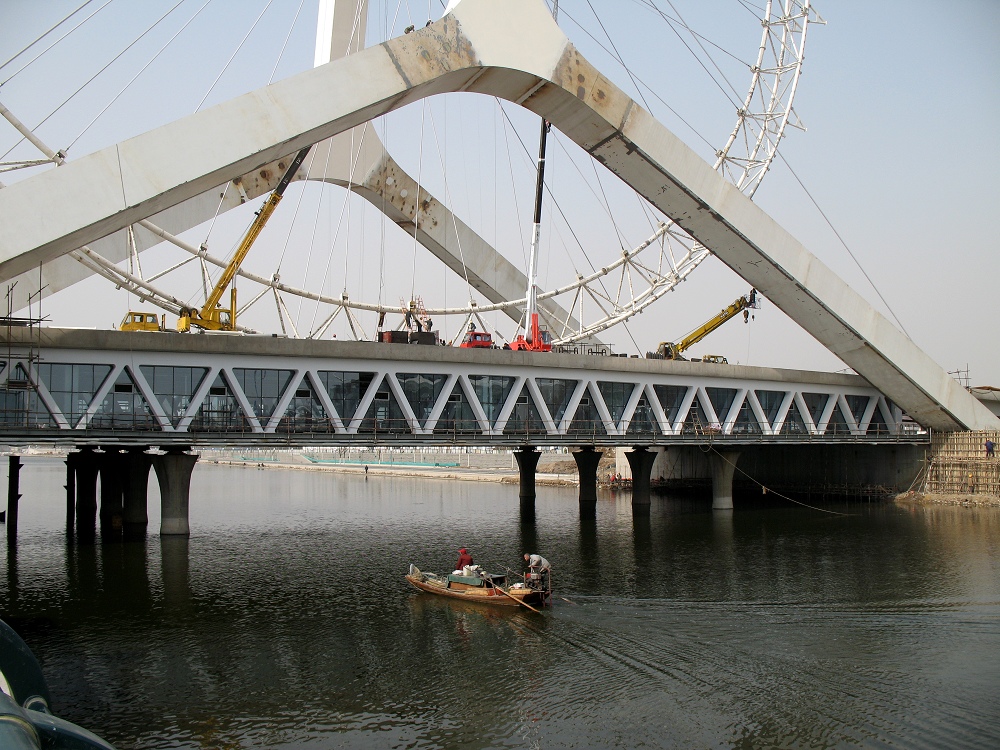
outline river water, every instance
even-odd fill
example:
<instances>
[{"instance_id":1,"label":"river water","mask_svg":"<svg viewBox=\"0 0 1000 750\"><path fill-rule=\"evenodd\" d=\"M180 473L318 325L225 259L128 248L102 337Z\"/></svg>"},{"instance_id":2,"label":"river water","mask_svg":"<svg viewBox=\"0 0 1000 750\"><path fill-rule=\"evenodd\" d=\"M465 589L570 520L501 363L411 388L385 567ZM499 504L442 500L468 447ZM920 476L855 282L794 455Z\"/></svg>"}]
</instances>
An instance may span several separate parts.
<instances>
[{"instance_id":1,"label":"river water","mask_svg":"<svg viewBox=\"0 0 1000 750\"><path fill-rule=\"evenodd\" d=\"M534 522L519 517L516 485L199 465L192 480L190 539L159 539L156 483L151 481L150 534L143 542L66 545L63 463L52 459L25 459L18 543L0 562L0 614L31 646L43 666L56 712L122 748L1000 748L1000 510L953 507L906 509L880 504L825 505L819 510L779 502L713 514L707 502L655 498L648 518L634 519L627 495L601 495L596 520L580 521L575 488L539 488ZM448 572L462 545L487 569L518 568L522 552L538 551L553 563L556 605L541 615L445 601L410 589L402 578L411 562L426 570Z\"/></svg>"}]
</instances>

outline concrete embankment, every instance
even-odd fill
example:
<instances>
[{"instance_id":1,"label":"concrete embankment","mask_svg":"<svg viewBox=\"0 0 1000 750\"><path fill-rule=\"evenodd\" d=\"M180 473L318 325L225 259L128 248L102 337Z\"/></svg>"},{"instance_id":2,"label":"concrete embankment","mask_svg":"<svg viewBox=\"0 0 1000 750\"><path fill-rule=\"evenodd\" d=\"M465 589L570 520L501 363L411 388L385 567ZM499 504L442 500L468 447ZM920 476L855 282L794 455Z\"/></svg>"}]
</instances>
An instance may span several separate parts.
<instances>
[{"instance_id":1,"label":"concrete embankment","mask_svg":"<svg viewBox=\"0 0 1000 750\"><path fill-rule=\"evenodd\" d=\"M244 452L222 451L204 451L201 455L201 463L208 464L243 466L251 468L329 472L377 477L388 476L474 481L486 481L509 484L519 484L518 469L509 453L451 453L355 451L338 455L318 455L296 451L252 451ZM535 479L537 485L560 486L574 486L579 484L575 462L570 454L558 451L541 452Z\"/></svg>"}]
</instances>

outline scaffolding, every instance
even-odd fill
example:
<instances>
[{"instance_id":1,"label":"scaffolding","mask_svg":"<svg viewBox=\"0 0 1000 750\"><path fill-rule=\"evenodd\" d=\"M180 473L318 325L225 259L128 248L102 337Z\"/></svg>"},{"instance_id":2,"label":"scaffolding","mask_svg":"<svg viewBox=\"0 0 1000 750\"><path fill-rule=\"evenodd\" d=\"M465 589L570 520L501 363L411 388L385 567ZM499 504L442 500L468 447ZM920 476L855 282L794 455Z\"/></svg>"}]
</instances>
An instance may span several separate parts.
<instances>
[{"instance_id":1,"label":"scaffolding","mask_svg":"<svg viewBox=\"0 0 1000 750\"><path fill-rule=\"evenodd\" d=\"M1000 431L972 431L968 432L942 433L932 435L930 459L925 472L921 489L922 493L939 494L1000 495ZM987 455L986 444L989 440L994 446L994 456Z\"/></svg>"}]
</instances>

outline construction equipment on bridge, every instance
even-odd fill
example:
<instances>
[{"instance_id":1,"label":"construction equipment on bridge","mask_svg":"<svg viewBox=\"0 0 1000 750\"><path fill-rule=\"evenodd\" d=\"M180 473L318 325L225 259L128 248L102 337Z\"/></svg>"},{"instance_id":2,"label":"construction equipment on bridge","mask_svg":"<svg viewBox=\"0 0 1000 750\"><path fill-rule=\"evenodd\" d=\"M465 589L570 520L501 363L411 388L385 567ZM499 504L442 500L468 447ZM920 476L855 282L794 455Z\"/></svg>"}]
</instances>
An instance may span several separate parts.
<instances>
[{"instance_id":1,"label":"construction equipment on bridge","mask_svg":"<svg viewBox=\"0 0 1000 750\"><path fill-rule=\"evenodd\" d=\"M489 349L494 348L492 336L489 332L477 330L475 322L470 322L468 329L460 345L460 348L484 348Z\"/></svg>"},{"instance_id":2,"label":"construction equipment on bridge","mask_svg":"<svg viewBox=\"0 0 1000 750\"><path fill-rule=\"evenodd\" d=\"M529 351L548 352L552 350L551 334L539 326L536 279L540 234L544 180L546 142L547 134L550 128L550 123L542 119L538 154L533 229L529 259L528 284L525 314L525 332L516 336L510 343L510 349L518 351Z\"/></svg>"},{"instance_id":3,"label":"construction equipment on bridge","mask_svg":"<svg viewBox=\"0 0 1000 750\"><path fill-rule=\"evenodd\" d=\"M647 358L652 358L676 360L684 360L682 353L741 312L744 314L744 321L749 322L749 309L758 309L759 305L755 288L751 289L749 294L742 296L680 341L676 343L672 342L660 342L655 355L647 355ZM707 355L701 359L706 362L727 363L726 358L719 355Z\"/></svg>"},{"instance_id":4,"label":"construction equipment on bridge","mask_svg":"<svg viewBox=\"0 0 1000 750\"><path fill-rule=\"evenodd\" d=\"M165 316L157 316L157 314L137 311L129 311L123 319L120 325L120 331L147 331L156 332L165 330Z\"/></svg>"},{"instance_id":5,"label":"construction equipment on bridge","mask_svg":"<svg viewBox=\"0 0 1000 750\"><path fill-rule=\"evenodd\" d=\"M225 290L235 277L243 261L281 199L284 191L295 175L312 146L309 146L297 153L289 167L274 190L258 212L232 259L223 272L200 311L194 308L181 309L176 328L181 332L189 332L192 326L207 330L228 331L236 331L237 304L235 287L231 288L229 308L220 307L219 303Z\"/></svg>"}]
</instances>

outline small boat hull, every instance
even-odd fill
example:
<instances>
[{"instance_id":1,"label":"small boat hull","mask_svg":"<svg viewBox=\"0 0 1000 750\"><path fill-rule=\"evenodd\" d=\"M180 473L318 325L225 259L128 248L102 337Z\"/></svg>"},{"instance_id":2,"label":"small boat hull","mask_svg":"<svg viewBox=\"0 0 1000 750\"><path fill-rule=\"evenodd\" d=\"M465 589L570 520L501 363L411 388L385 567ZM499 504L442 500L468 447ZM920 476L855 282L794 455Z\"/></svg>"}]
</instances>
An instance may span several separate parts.
<instances>
[{"instance_id":1,"label":"small boat hull","mask_svg":"<svg viewBox=\"0 0 1000 750\"><path fill-rule=\"evenodd\" d=\"M407 582L420 591L448 598L494 606L521 608L523 604L533 607L539 607L545 604L543 592L525 588L505 587L487 585L475 586L447 580L432 573L423 573L411 565L411 572L405 576Z\"/></svg>"}]
</instances>

